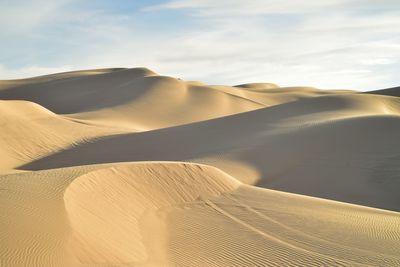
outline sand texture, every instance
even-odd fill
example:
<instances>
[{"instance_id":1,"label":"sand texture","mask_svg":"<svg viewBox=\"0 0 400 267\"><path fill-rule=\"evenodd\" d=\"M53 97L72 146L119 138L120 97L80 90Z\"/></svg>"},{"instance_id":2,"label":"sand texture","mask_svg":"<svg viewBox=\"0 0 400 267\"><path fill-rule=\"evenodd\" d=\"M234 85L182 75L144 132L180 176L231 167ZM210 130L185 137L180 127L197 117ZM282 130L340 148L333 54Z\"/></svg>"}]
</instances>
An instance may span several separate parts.
<instances>
[{"instance_id":1,"label":"sand texture","mask_svg":"<svg viewBox=\"0 0 400 267\"><path fill-rule=\"evenodd\" d=\"M322 90L311 87L284 87L271 83L255 83L232 86L210 85L160 75L146 68L115 68L68 72L25 79L0 81L0 266L76 267L185 266L400 266L400 87L363 93L350 90Z\"/></svg>"}]
</instances>

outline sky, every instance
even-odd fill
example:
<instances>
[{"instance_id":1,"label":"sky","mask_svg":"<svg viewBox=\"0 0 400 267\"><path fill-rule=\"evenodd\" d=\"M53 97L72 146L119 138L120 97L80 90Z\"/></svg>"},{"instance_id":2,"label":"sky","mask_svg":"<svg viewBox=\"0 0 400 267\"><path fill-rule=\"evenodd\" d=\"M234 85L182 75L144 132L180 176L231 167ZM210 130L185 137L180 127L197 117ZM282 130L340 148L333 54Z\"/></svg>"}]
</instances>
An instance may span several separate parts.
<instances>
[{"instance_id":1,"label":"sky","mask_svg":"<svg viewBox=\"0 0 400 267\"><path fill-rule=\"evenodd\" d=\"M330 89L354 89L363 91L400 86L400 0L168 0L112 0L0 0L0 79L14 79L72 70L115 67L146 67L160 74L177 77L187 80L199 80L206 83L231 85L253 82L269 82L284 86L304 85Z\"/></svg>"}]
</instances>

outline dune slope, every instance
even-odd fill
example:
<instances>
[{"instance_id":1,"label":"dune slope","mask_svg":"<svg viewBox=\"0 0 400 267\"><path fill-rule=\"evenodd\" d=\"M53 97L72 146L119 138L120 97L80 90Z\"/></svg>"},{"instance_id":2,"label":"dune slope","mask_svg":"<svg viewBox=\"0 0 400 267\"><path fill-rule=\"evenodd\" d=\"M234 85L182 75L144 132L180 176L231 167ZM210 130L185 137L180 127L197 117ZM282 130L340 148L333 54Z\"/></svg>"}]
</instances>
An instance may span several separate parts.
<instances>
[{"instance_id":1,"label":"dune slope","mask_svg":"<svg viewBox=\"0 0 400 267\"><path fill-rule=\"evenodd\" d=\"M399 170L399 154L398 137L400 133L400 102L398 98L357 94L347 95L315 97L218 119L170 128L141 133L116 135L102 139L66 150L28 164L24 169L41 169L99 163L147 160L176 160L191 161L209 164L222 169L246 183L286 191L394 210L399 210L400 200L396 189L400 184L398 177Z\"/></svg>"},{"instance_id":2,"label":"dune slope","mask_svg":"<svg viewBox=\"0 0 400 267\"><path fill-rule=\"evenodd\" d=\"M400 184L400 99L395 88L376 92L364 93L347 90L321 90L310 87L283 87L270 83L255 83L232 86L210 85L160 75L146 68L113 68L68 72L17 80L0 81L0 266L14 267L44 267L223 266L400 266L400 198L398 191Z\"/></svg>"},{"instance_id":3,"label":"dune slope","mask_svg":"<svg viewBox=\"0 0 400 267\"><path fill-rule=\"evenodd\" d=\"M384 89L376 90L368 92L367 93L371 94L384 95L391 96L395 96L399 97L400 95L400 87L392 87L394 88L390 88Z\"/></svg>"},{"instance_id":4,"label":"dune slope","mask_svg":"<svg viewBox=\"0 0 400 267\"><path fill-rule=\"evenodd\" d=\"M300 99L322 95L339 93L339 91L320 90L306 87L296 88L288 88L262 89L269 84L247 85L242 85L238 87L222 86L210 86L197 82L187 81L159 75L152 71L145 68L135 68L131 69L105 69L73 72L57 74L22 80L8 81L0 81L0 99L11 100L25 100L35 102L58 114L67 114L73 118L107 126L119 127L133 131L142 131L174 126L244 112Z\"/></svg>"},{"instance_id":5,"label":"dune slope","mask_svg":"<svg viewBox=\"0 0 400 267\"><path fill-rule=\"evenodd\" d=\"M0 194L2 211L0 219L2 243L0 254L4 266L246 266L260 264L264 266L289 265L328 266L392 266L400 264L398 241L400 237L400 218L396 213L246 186L217 169L203 165L161 162L97 165L13 174L2 177Z\"/></svg>"},{"instance_id":6,"label":"dune slope","mask_svg":"<svg viewBox=\"0 0 400 267\"><path fill-rule=\"evenodd\" d=\"M0 172L19 166L55 152L87 141L100 136L105 136L123 131L101 127L95 125L79 123L70 119L56 114L33 102L16 100L10 101L6 101L0 100L0 124L1 128L0 135L0 144L1 148L0 153Z\"/></svg>"}]
</instances>

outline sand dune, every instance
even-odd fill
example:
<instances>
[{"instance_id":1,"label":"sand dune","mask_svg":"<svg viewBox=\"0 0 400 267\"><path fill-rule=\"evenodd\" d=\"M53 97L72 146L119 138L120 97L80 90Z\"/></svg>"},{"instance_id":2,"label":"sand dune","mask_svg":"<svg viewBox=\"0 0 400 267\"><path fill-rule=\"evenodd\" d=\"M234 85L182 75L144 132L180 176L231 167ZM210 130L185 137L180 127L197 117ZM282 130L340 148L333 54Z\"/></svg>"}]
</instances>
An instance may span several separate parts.
<instances>
[{"instance_id":1,"label":"sand dune","mask_svg":"<svg viewBox=\"0 0 400 267\"><path fill-rule=\"evenodd\" d=\"M77 144L96 137L103 136L118 132L114 129L109 129L75 122L68 118L56 114L35 103L26 101L0 101L0 111L1 115L0 120L1 129L0 134L0 155L1 159L0 164L0 172L23 164Z\"/></svg>"},{"instance_id":2,"label":"sand dune","mask_svg":"<svg viewBox=\"0 0 400 267\"><path fill-rule=\"evenodd\" d=\"M368 93L373 94L384 95L391 96L395 96L399 97L400 95L400 87L392 87L394 88L390 88L378 90L368 92Z\"/></svg>"},{"instance_id":3,"label":"sand dune","mask_svg":"<svg viewBox=\"0 0 400 267\"><path fill-rule=\"evenodd\" d=\"M300 98L318 96L324 94L333 94L339 91L323 91L311 88L284 88L261 90L260 87L271 87L271 84L248 84L237 87L221 86L210 86L199 83L158 75L152 71L144 68L137 68L133 69L107 69L73 72L44 76L33 79L0 82L0 99L21 100L33 101L58 114L67 114L73 118L107 126L116 126L133 131L142 131L156 129L210 119L257 109L296 100Z\"/></svg>"},{"instance_id":4,"label":"sand dune","mask_svg":"<svg viewBox=\"0 0 400 267\"><path fill-rule=\"evenodd\" d=\"M400 102L398 98L358 94L346 94L305 99L285 104L198 123L141 133L116 135L68 149L28 164L23 169L42 169L100 163L153 160L174 160L200 162L218 167L246 183L286 191L394 210L399 210L400 199L396 189L400 184L399 180L395 178L399 171L399 154L398 137L400 133Z\"/></svg>"},{"instance_id":5,"label":"sand dune","mask_svg":"<svg viewBox=\"0 0 400 267\"><path fill-rule=\"evenodd\" d=\"M80 76L76 72L59 76L54 74L52 79L42 79L21 85L16 82L16 86L6 85L0 92L0 99L21 99L35 102L59 114L68 114L74 118L94 121L108 126L113 125L140 131L164 127L217 117L263 107L263 106L250 100L214 90L206 86L200 88L177 79L169 77L160 76L147 69L121 69L123 70L101 72L95 75L89 75L84 70Z\"/></svg>"},{"instance_id":6,"label":"sand dune","mask_svg":"<svg viewBox=\"0 0 400 267\"><path fill-rule=\"evenodd\" d=\"M400 221L399 172L400 100L395 88L364 93L348 90L321 90L310 87L283 87L270 83L255 83L232 86L210 85L163 76L144 68L129 69L116 68L68 72L18 80L0 81L0 266L102 266L400 266Z\"/></svg>"},{"instance_id":7,"label":"sand dune","mask_svg":"<svg viewBox=\"0 0 400 267\"><path fill-rule=\"evenodd\" d=\"M2 241L8 245L0 247L0 255L5 266L161 266L245 266L261 264L267 266L283 265L332 266L363 266L367 265L392 266L400 264L398 241L400 237L400 218L396 213L246 186L241 185L237 180L212 167L181 163L151 163L85 166L3 176L1 180L2 226L1 231Z\"/></svg>"}]
</instances>

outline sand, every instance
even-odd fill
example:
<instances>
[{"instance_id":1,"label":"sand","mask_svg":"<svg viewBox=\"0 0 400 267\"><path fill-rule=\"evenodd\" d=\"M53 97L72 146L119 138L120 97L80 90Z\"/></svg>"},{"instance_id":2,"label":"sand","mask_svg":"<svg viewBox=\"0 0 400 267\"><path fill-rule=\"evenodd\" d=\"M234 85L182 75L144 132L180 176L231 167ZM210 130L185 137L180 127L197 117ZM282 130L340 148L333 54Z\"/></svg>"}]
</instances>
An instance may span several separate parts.
<instances>
[{"instance_id":1,"label":"sand","mask_svg":"<svg viewBox=\"0 0 400 267\"><path fill-rule=\"evenodd\" d=\"M144 68L127 69L120 68L78 71L17 80L0 81L0 261L0 266L304 266L400 266L400 197L398 193L400 168L400 109L399 88L362 93L350 90L322 90L310 87L284 87L271 83L255 83L232 86L210 85L163 76Z\"/></svg>"}]
</instances>

